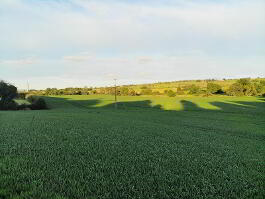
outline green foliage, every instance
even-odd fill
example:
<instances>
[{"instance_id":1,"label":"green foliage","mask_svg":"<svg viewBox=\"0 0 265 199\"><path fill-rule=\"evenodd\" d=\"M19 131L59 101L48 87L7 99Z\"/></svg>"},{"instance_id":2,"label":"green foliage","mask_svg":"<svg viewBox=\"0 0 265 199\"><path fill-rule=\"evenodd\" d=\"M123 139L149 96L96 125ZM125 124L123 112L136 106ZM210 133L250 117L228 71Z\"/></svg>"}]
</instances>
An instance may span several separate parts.
<instances>
[{"instance_id":1,"label":"green foliage","mask_svg":"<svg viewBox=\"0 0 265 199\"><path fill-rule=\"evenodd\" d=\"M17 88L14 86L3 81L0 81L0 97L2 101L6 101L4 100L10 101L14 99L17 95Z\"/></svg>"},{"instance_id":2,"label":"green foliage","mask_svg":"<svg viewBox=\"0 0 265 199\"><path fill-rule=\"evenodd\" d=\"M29 96L28 95L27 99L31 104L27 106L31 109L34 110L38 110L47 109L47 105L44 99L37 96L31 96L33 95Z\"/></svg>"},{"instance_id":3,"label":"green foliage","mask_svg":"<svg viewBox=\"0 0 265 199\"><path fill-rule=\"evenodd\" d=\"M175 97L176 95L177 94L173 91L172 90L168 90L167 95L170 97Z\"/></svg>"},{"instance_id":4,"label":"green foliage","mask_svg":"<svg viewBox=\"0 0 265 199\"><path fill-rule=\"evenodd\" d=\"M184 95L185 93L181 87L178 87L177 90L176 94L179 95Z\"/></svg>"},{"instance_id":5,"label":"green foliage","mask_svg":"<svg viewBox=\"0 0 265 199\"><path fill-rule=\"evenodd\" d=\"M0 81L0 110L15 110L17 109L17 105L14 100L14 99L17 95L17 88L14 86L3 81Z\"/></svg>"},{"instance_id":6,"label":"green foliage","mask_svg":"<svg viewBox=\"0 0 265 199\"><path fill-rule=\"evenodd\" d=\"M47 106L45 100L42 98L38 98L34 101L33 102L29 107L33 110L38 110L47 109Z\"/></svg>"},{"instance_id":7,"label":"green foliage","mask_svg":"<svg viewBox=\"0 0 265 199\"><path fill-rule=\"evenodd\" d=\"M222 93L222 89L220 85L213 83L209 83L208 81L207 86L207 92L213 94L215 94Z\"/></svg>"},{"instance_id":8,"label":"green foliage","mask_svg":"<svg viewBox=\"0 0 265 199\"><path fill-rule=\"evenodd\" d=\"M244 94L244 89L241 84L237 82L237 83L232 84L229 88L226 93L231 96L243 96Z\"/></svg>"},{"instance_id":9,"label":"green foliage","mask_svg":"<svg viewBox=\"0 0 265 199\"><path fill-rule=\"evenodd\" d=\"M14 100L0 100L0 110L17 110L17 105Z\"/></svg>"},{"instance_id":10,"label":"green foliage","mask_svg":"<svg viewBox=\"0 0 265 199\"><path fill-rule=\"evenodd\" d=\"M125 96L129 95L129 88L127 87L122 87L119 89L120 95L125 95Z\"/></svg>"},{"instance_id":11,"label":"green foliage","mask_svg":"<svg viewBox=\"0 0 265 199\"><path fill-rule=\"evenodd\" d=\"M189 94L193 94L192 95L196 94L200 94L201 90L200 87L199 87L194 84L193 84L187 89L189 90Z\"/></svg>"},{"instance_id":12,"label":"green foliage","mask_svg":"<svg viewBox=\"0 0 265 199\"><path fill-rule=\"evenodd\" d=\"M131 96L136 96L136 91L133 89L129 89L128 95Z\"/></svg>"},{"instance_id":13,"label":"green foliage","mask_svg":"<svg viewBox=\"0 0 265 199\"><path fill-rule=\"evenodd\" d=\"M26 95L28 95L24 92L20 92L17 94L17 98L20 99L26 99Z\"/></svg>"},{"instance_id":14,"label":"green foliage","mask_svg":"<svg viewBox=\"0 0 265 199\"><path fill-rule=\"evenodd\" d=\"M235 96L244 96L242 95L249 96L256 96L258 94L257 89L256 91L257 85L256 87L254 82L253 84L249 78L244 78L237 81L237 82L231 85L227 92L228 95Z\"/></svg>"},{"instance_id":15,"label":"green foliage","mask_svg":"<svg viewBox=\"0 0 265 199\"><path fill-rule=\"evenodd\" d=\"M152 89L147 89L149 88L145 89L142 89L141 91L141 95L152 95Z\"/></svg>"},{"instance_id":16,"label":"green foliage","mask_svg":"<svg viewBox=\"0 0 265 199\"><path fill-rule=\"evenodd\" d=\"M217 94L225 94L222 89L217 90L217 85L226 90L237 80L231 79L225 79L225 81L221 80L209 79L207 80L187 80L168 82L160 82L151 84L135 85L126 85L117 87L117 95L124 96L139 96L140 94L147 95L167 95L167 91L172 89L173 91L177 90L176 93L178 95L190 94L195 95L202 94L206 95ZM114 86L110 87L89 88L85 86L84 88L75 88L71 87L63 89L49 88L45 90L31 90L30 94L38 96L45 95L90 95L101 94L110 95L108 94L115 95L115 90ZM252 79L246 79L240 80L241 83L247 85L249 81L254 84L255 89L251 89L250 88L251 92L247 91L246 94L251 95L256 95L254 94L261 95L265 92L264 83L265 85L265 80L260 78L250 80ZM209 83L209 89L205 90L205 82ZM150 89L153 89L152 93L149 93ZM194 88L193 86L194 85L198 88ZM192 91L190 93L190 87Z\"/></svg>"}]
</instances>

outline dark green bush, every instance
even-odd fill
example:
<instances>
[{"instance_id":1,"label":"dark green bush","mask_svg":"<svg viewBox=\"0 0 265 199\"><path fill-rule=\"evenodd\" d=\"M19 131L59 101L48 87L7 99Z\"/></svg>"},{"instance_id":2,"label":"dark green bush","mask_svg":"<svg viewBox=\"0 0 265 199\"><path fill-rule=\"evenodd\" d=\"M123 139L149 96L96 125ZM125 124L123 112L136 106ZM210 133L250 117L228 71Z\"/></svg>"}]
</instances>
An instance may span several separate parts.
<instances>
[{"instance_id":1,"label":"dark green bush","mask_svg":"<svg viewBox=\"0 0 265 199\"><path fill-rule=\"evenodd\" d=\"M16 105L15 101L11 100L12 101L4 100L0 100L0 110L17 110L17 103Z\"/></svg>"},{"instance_id":2,"label":"dark green bush","mask_svg":"<svg viewBox=\"0 0 265 199\"><path fill-rule=\"evenodd\" d=\"M45 100L42 98L38 98L34 101L33 102L31 105L28 106L33 110L38 110L47 109L47 106Z\"/></svg>"},{"instance_id":3,"label":"dark green bush","mask_svg":"<svg viewBox=\"0 0 265 199\"><path fill-rule=\"evenodd\" d=\"M31 95L30 95L26 97L27 101L31 102L29 103L34 103L34 100L35 102L38 98L38 97Z\"/></svg>"},{"instance_id":4,"label":"dark green bush","mask_svg":"<svg viewBox=\"0 0 265 199\"><path fill-rule=\"evenodd\" d=\"M19 110L23 110L29 108L29 105L25 104L22 104L18 105L17 109Z\"/></svg>"},{"instance_id":5,"label":"dark green bush","mask_svg":"<svg viewBox=\"0 0 265 199\"><path fill-rule=\"evenodd\" d=\"M28 96L27 99L31 104L27 106L31 109L34 110L38 110L47 109L47 105L44 99L42 98L38 98L40 97L36 96L30 95L32 96Z\"/></svg>"},{"instance_id":6,"label":"dark green bush","mask_svg":"<svg viewBox=\"0 0 265 199\"><path fill-rule=\"evenodd\" d=\"M22 92L18 93L17 98L22 99L26 99L26 93L20 93Z\"/></svg>"}]
</instances>

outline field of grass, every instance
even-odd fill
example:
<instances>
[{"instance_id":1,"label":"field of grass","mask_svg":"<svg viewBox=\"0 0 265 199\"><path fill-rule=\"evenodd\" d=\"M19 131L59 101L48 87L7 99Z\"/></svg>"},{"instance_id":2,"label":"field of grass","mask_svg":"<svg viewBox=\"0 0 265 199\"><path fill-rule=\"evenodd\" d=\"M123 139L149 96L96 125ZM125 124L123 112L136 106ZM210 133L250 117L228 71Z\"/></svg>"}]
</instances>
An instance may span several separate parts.
<instances>
[{"instance_id":1,"label":"field of grass","mask_svg":"<svg viewBox=\"0 0 265 199\"><path fill-rule=\"evenodd\" d=\"M162 199L197 198L265 198L265 99L256 97L178 97L170 98L163 96L119 97L118 110L114 109L113 96L99 95L91 96L71 96L45 97L50 110L38 111L0 111L0 198L47 199L118 199L131 198L144 199L151 198Z\"/></svg>"}]
</instances>

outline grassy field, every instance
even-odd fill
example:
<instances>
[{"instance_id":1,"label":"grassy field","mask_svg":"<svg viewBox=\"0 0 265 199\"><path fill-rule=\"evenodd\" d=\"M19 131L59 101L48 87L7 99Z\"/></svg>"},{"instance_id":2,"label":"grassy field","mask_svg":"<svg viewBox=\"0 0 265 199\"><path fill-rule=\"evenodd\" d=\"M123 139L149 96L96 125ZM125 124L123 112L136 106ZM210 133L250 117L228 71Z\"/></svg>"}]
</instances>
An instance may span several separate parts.
<instances>
[{"instance_id":1,"label":"grassy field","mask_svg":"<svg viewBox=\"0 0 265 199\"><path fill-rule=\"evenodd\" d=\"M45 97L51 110L39 111L0 111L0 198L48 199L118 199L131 198L144 199L151 198L162 199L197 198L265 198L265 99L256 97L178 97L170 98L162 96L154 97L119 97L118 109L114 110L113 96L94 95L92 96L73 96Z\"/></svg>"}]
</instances>

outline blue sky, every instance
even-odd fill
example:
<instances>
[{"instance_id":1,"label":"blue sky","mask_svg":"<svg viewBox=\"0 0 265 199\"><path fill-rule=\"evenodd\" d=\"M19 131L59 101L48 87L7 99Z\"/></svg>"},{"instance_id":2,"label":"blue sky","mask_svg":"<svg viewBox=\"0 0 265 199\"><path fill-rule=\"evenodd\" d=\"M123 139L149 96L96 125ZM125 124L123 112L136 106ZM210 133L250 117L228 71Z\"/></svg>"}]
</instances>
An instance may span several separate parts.
<instances>
[{"instance_id":1,"label":"blue sky","mask_svg":"<svg viewBox=\"0 0 265 199\"><path fill-rule=\"evenodd\" d=\"M16 85L21 89L26 88L26 82L29 81L32 88L58 87L95 86L109 85L113 84L113 78L118 78L120 84L126 84L189 79L224 78L255 77L265 77L265 1L261 0L195 0L100 0L0 0L0 78Z\"/></svg>"}]
</instances>

